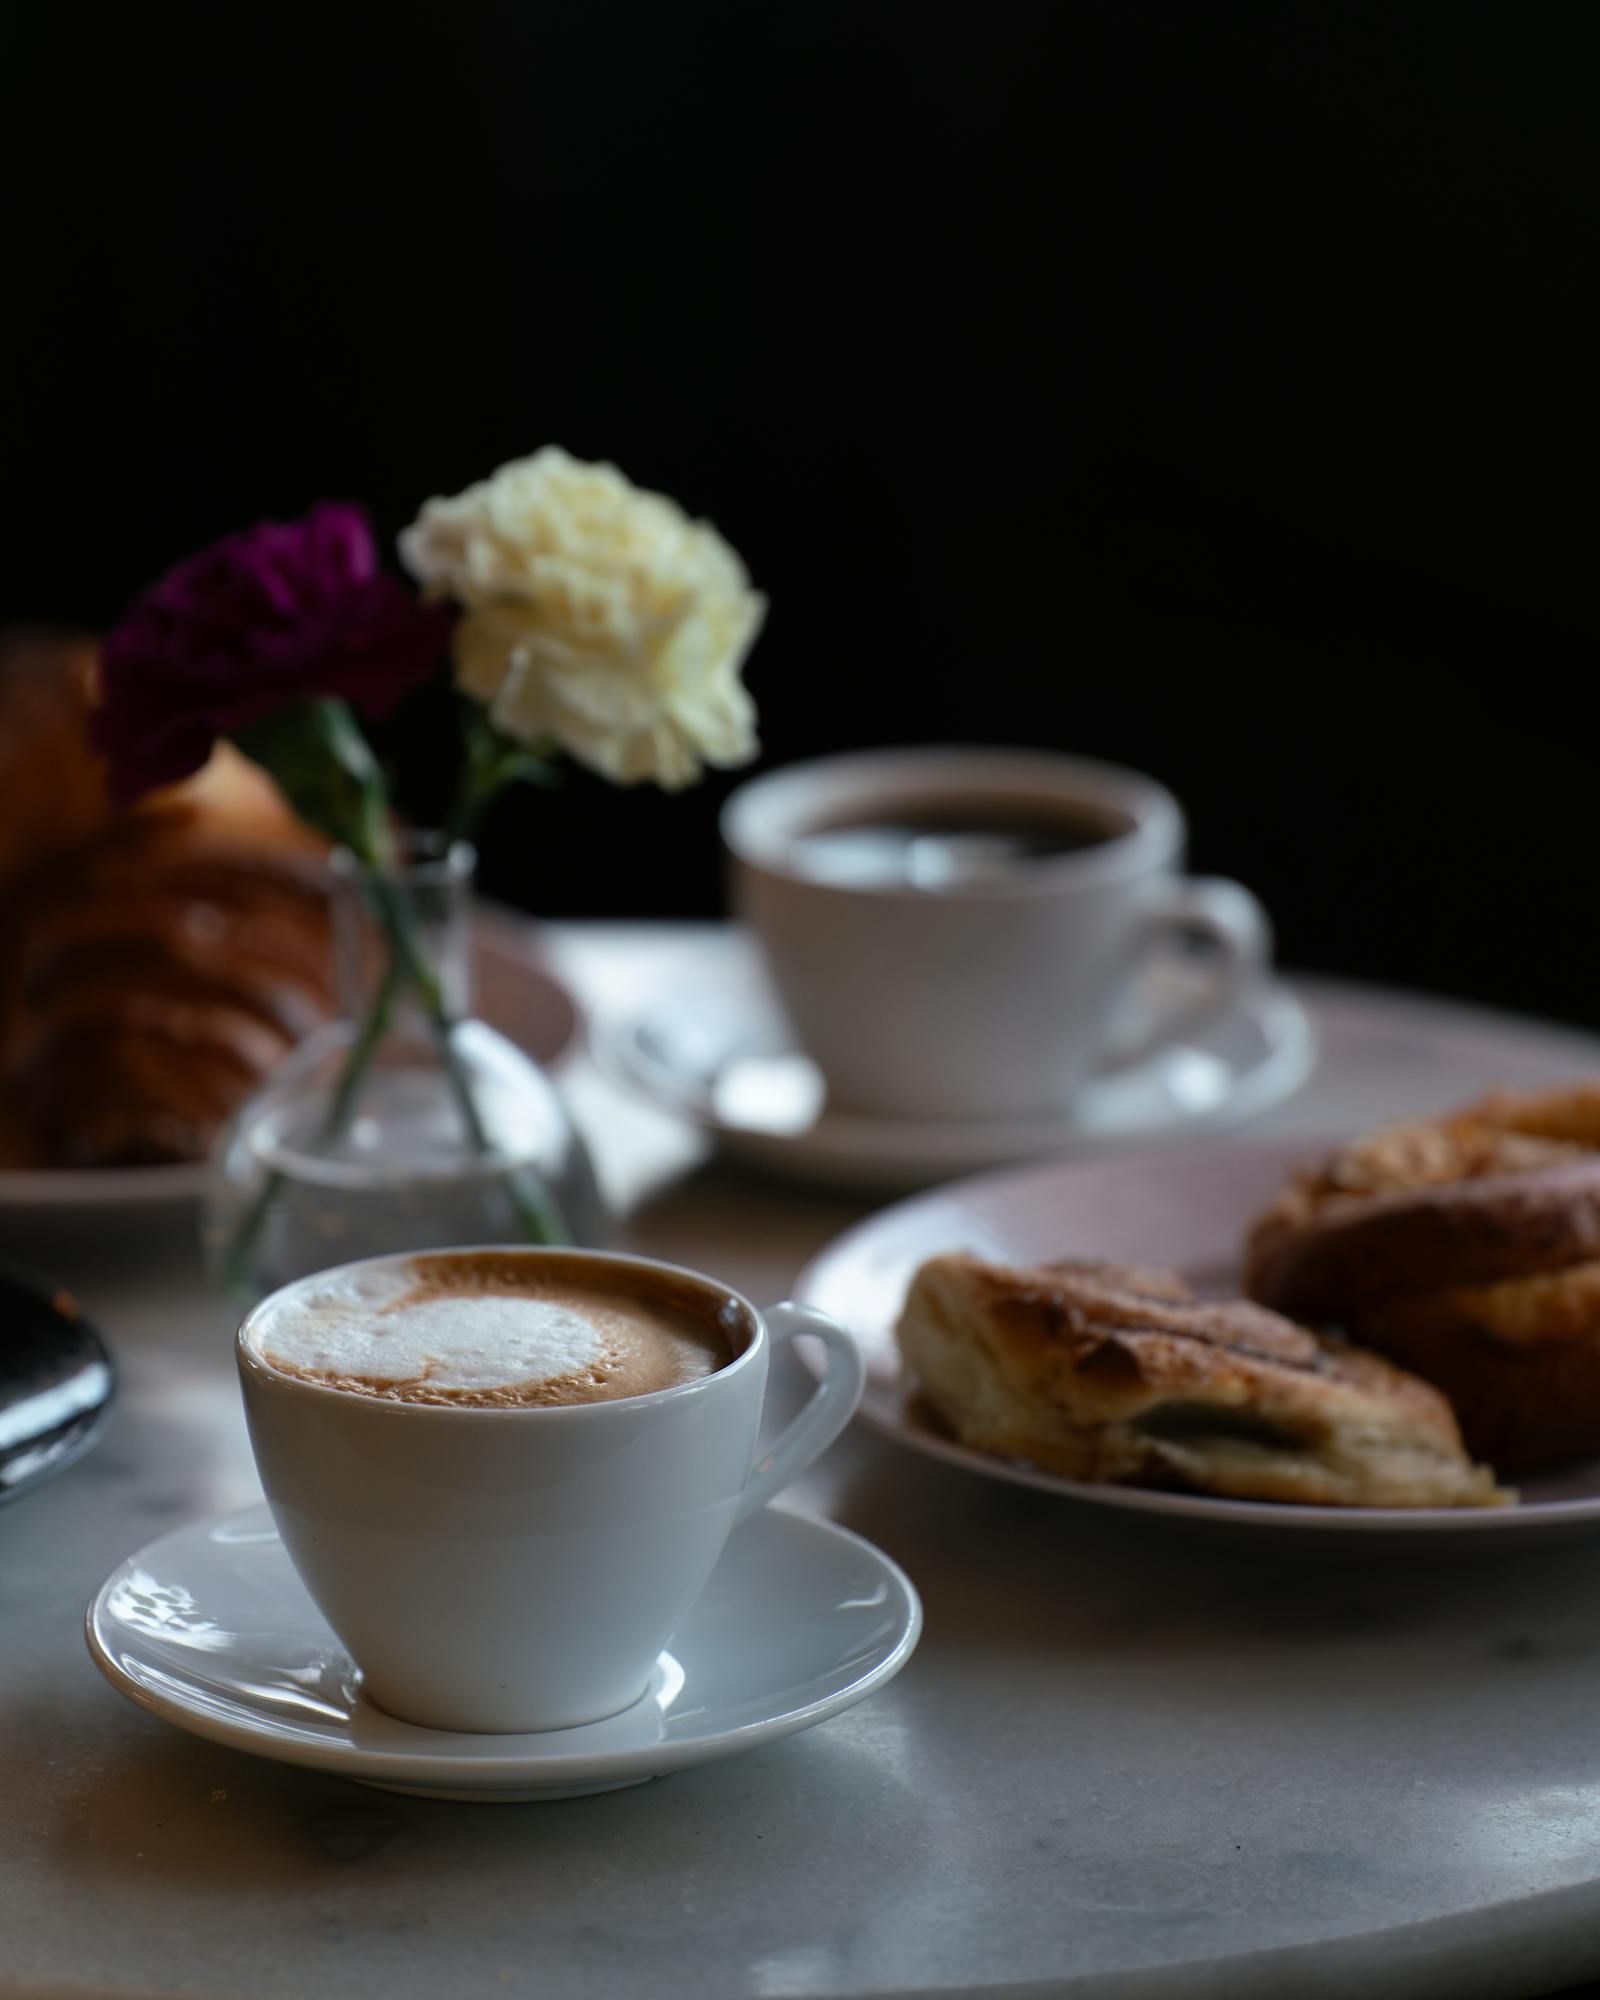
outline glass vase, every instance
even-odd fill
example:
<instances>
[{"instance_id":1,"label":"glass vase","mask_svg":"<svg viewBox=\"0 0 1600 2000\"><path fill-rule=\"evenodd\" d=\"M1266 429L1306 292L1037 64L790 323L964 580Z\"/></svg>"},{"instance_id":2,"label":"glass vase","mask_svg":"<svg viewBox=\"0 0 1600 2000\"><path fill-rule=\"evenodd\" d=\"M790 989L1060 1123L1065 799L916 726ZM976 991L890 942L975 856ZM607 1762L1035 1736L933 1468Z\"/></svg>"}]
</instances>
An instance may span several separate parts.
<instances>
[{"instance_id":1,"label":"glass vase","mask_svg":"<svg viewBox=\"0 0 1600 2000\"><path fill-rule=\"evenodd\" d=\"M476 856L468 845L411 835L394 864L374 867L343 851L335 855L334 939L340 1018L303 1042L236 1113L213 1155L203 1228L209 1267L239 1303L248 1303L295 1277L345 1261L411 1249L493 1243L600 1242L604 1220L589 1156L549 1078L529 1056L473 1015L467 908Z\"/></svg>"}]
</instances>

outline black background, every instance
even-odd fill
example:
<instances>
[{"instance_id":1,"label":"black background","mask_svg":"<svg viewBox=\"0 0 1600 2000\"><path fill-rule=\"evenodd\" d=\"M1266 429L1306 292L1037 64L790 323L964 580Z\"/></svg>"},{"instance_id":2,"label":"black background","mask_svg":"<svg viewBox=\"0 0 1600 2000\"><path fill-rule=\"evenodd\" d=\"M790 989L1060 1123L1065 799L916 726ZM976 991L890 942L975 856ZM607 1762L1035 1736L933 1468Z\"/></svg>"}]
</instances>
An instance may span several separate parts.
<instances>
[{"instance_id":1,"label":"black background","mask_svg":"<svg viewBox=\"0 0 1600 2000\"><path fill-rule=\"evenodd\" d=\"M1190 808L1196 864L1250 881L1272 906L1286 960L1600 1022L1596 341L1600 17L1586 4L1200 4L748 4L517 5L476 0L384 12L166 5L98 9L31 0L5 16L0 170L9 193L6 477L17 509L0 564L0 615L102 623L169 561L224 531L331 496L364 498L390 538L419 504L549 440L601 458L717 520L772 601L751 670L769 763L852 745L945 740L1034 743L1123 759L1163 776ZM572 775L559 793L508 800L485 841L488 887L546 914L711 914L721 903L715 815L727 778L672 800ZM414 815L439 808L438 710L425 699L388 740Z\"/></svg>"}]
</instances>

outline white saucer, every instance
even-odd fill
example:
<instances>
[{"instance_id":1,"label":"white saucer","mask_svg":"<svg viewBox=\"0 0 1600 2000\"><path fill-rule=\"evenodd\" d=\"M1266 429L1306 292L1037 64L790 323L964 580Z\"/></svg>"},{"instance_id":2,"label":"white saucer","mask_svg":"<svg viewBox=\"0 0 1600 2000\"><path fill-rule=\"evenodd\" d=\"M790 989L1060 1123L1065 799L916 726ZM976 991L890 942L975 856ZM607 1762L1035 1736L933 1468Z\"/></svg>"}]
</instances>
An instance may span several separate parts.
<instances>
[{"instance_id":1,"label":"white saucer","mask_svg":"<svg viewBox=\"0 0 1600 2000\"><path fill-rule=\"evenodd\" d=\"M263 1504L232 1515L195 1522L152 1543L110 1575L88 1609L90 1655L115 1688L139 1705L192 1734L287 1763L330 1771L382 1789L445 1799L506 1802L554 1799L620 1788L792 1734L848 1708L891 1680L912 1654L922 1626L919 1599L904 1572L872 1545L838 1526L768 1508L736 1528L706 1590L657 1666L652 1688L631 1710L605 1721L568 1730L516 1736L441 1733L396 1721L361 1698L358 1673L299 1583Z\"/></svg>"},{"instance_id":2,"label":"white saucer","mask_svg":"<svg viewBox=\"0 0 1600 2000\"><path fill-rule=\"evenodd\" d=\"M848 1326L863 1349L869 1377L858 1417L894 1440L955 1467L1102 1507L1238 1529L1290 1530L1301 1536L1418 1541L1483 1548L1600 1532L1600 1461L1521 1481L1521 1502L1507 1507L1452 1509L1339 1508L1250 1501L1073 1481L1028 1464L984 1454L956 1440L925 1415L901 1372L893 1332L911 1275L926 1256L959 1248L1015 1264L1078 1256L1175 1269L1206 1296L1226 1296L1239 1290L1238 1254L1246 1225L1280 1187L1287 1171L1322 1150L1313 1142L1275 1140L1095 1162L1048 1164L960 1183L890 1206L838 1237L802 1272L792 1294Z\"/></svg>"},{"instance_id":3,"label":"white saucer","mask_svg":"<svg viewBox=\"0 0 1600 2000\"><path fill-rule=\"evenodd\" d=\"M481 908L474 916L472 937L473 973L479 1014L551 1072L568 1058L580 1040L581 1018L576 1001L561 982L532 958L514 920ZM67 1211L106 1214L131 1209L158 1209L198 1202L205 1190L209 1169L204 1162L100 1169L0 1168L0 1215L15 1211Z\"/></svg>"},{"instance_id":4,"label":"white saucer","mask_svg":"<svg viewBox=\"0 0 1600 2000\"><path fill-rule=\"evenodd\" d=\"M720 980L669 991L600 1039L597 1054L618 1081L714 1134L722 1148L789 1175L879 1189L910 1189L1020 1160L1107 1151L1122 1146L1174 1140L1240 1124L1285 1099L1305 1080L1315 1061L1315 1035L1303 1006L1284 986L1267 979L1230 1014L1140 1064L1093 1078L1066 1111L1038 1118L941 1121L870 1117L829 1109L821 1072L796 1046L756 965L737 964ZM1163 975L1168 986L1186 981L1175 966ZM1146 992L1147 1005L1166 996Z\"/></svg>"}]
</instances>

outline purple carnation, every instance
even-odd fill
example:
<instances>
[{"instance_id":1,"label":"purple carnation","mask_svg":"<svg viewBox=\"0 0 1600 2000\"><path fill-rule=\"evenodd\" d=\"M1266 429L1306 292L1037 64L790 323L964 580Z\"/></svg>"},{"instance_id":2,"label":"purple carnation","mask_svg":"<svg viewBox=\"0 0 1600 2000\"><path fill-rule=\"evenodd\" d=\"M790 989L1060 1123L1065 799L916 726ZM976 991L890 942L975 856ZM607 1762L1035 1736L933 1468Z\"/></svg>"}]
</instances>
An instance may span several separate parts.
<instances>
[{"instance_id":1,"label":"purple carnation","mask_svg":"<svg viewBox=\"0 0 1600 2000\"><path fill-rule=\"evenodd\" d=\"M121 803L188 776L207 761L217 737L233 733L290 703L334 696L348 700L368 717L380 716L442 664L451 620L447 608L421 605L407 586L381 571L371 526L358 507L324 502L298 523L266 523L234 535L178 565L138 598L102 647L102 700L91 725L95 744L108 760L111 789Z\"/></svg>"}]
</instances>

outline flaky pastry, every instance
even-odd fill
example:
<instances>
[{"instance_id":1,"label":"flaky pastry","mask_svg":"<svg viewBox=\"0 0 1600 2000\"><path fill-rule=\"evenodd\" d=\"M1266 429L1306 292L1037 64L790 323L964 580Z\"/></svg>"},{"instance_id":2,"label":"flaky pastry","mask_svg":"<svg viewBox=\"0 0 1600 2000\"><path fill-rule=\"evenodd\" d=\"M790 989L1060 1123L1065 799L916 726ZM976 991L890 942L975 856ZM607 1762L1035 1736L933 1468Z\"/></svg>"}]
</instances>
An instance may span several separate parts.
<instances>
[{"instance_id":1,"label":"flaky pastry","mask_svg":"<svg viewBox=\"0 0 1600 2000\"><path fill-rule=\"evenodd\" d=\"M897 1330L898 1344L922 1396L958 1439L980 1450L1028 1462L1072 1479L1177 1488L1246 1499L1379 1507L1482 1506L1507 1500L1489 1472L1468 1460L1449 1404L1427 1384L1360 1349L1323 1341L1276 1313L1244 1301L1203 1302L1172 1274L1075 1260L1014 1269L956 1252L927 1259L914 1276Z\"/></svg>"},{"instance_id":2,"label":"flaky pastry","mask_svg":"<svg viewBox=\"0 0 1600 2000\"><path fill-rule=\"evenodd\" d=\"M114 806L87 734L96 674L96 650L89 640L37 634L0 638L0 1168L106 1168L201 1160L225 1120L303 1036L332 1016L330 906L321 842L298 822L263 770L223 743L195 776L122 812Z\"/></svg>"}]
</instances>

